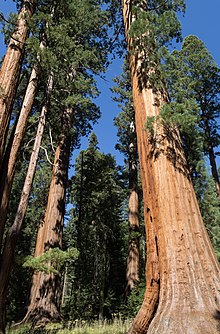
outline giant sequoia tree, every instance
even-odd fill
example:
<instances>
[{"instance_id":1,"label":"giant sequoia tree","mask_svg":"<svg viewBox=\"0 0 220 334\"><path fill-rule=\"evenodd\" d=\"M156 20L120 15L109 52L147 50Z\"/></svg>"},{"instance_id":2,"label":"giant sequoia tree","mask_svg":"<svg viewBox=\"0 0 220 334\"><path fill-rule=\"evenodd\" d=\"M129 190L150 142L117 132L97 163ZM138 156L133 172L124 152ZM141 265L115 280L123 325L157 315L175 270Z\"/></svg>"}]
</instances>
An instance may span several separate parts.
<instances>
[{"instance_id":1,"label":"giant sequoia tree","mask_svg":"<svg viewBox=\"0 0 220 334\"><path fill-rule=\"evenodd\" d=\"M219 308L220 298L219 267L202 220L187 167L178 130L175 126L168 128L158 122L153 123L151 131L146 131L146 122L149 117L155 117L159 115L161 106L168 101L167 95L159 66L160 60L158 49L162 44L168 42L170 37L179 37L179 25L176 19L175 12L185 7L183 1L141 1L123 1L123 12L126 36L130 53L129 57L131 74L139 155L144 199L144 209L147 239L146 291L143 303L133 323L129 333L171 333L175 332L190 333L219 333Z\"/></svg>"}]
</instances>

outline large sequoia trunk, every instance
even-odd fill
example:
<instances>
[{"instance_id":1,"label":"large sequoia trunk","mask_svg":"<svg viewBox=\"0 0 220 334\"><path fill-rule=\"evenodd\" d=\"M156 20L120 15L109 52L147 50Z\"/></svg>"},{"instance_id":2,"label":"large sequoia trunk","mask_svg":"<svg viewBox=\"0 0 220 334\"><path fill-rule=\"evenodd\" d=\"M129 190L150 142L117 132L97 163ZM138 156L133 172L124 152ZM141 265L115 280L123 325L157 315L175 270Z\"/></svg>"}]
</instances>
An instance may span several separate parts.
<instances>
[{"instance_id":1,"label":"large sequoia trunk","mask_svg":"<svg viewBox=\"0 0 220 334\"><path fill-rule=\"evenodd\" d=\"M159 125L155 125L154 132L154 139L146 130L146 121L149 116L158 116L161 104L166 100L166 94L156 93L150 85L146 83L146 78L140 70L142 62L141 55L133 52L130 55L130 64L138 143L138 147L144 200L144 209L146 229L147 249L146 280L146 290L143 304L136 317L129 332L131 334L138 334L142 333L153 334L189 333L194 334L219 334L220 326L219 319L220 294L219 267L202 220L191 181L189 177L179 135L175 130L165 129ZM132 41L128 34L131 21L131 1L123 1L123 11L126 35L130 52L132 49Z\"/></svg>"},{"instance_id":2,"label":"large sequoia trunk","mask_svg":"<svg viewBox=\"0 0 220 334\"><path fill-rule=\"evenodd\" d=\"M35 252L35 256L40 256L46 251L52 248L57 247L61 248L62 244L62 232L65 209L65 203L66 185L68 177L68 169L70 149L70 139L67 134L63 134L59 144L56 150L54 164L48 198L47 206L43 222L39 225ZM34 272L32 282L30 297L30 301L27 313L23 321L27 322L32 321L36 326L43 327L48 321L60 321L60 306L61 300L60 277L54 273Z\"/></svg>"},{"instance_id":3,"label":"large sequoia trunk","mask_svg":"<svg viewBox=\"0 0 220 334\"><path fill-rule=\"evenodd\" d=\"M27 36L28 32L28 25L27 23L33 13L35 1L33 0L24 0L20 12L18 16L17 24L14 32L9 42L8 48L4 58L0 72L0 166L1 164L2 158L7 130L10 118L11 111L14 98L15 98L16 90L20 72L24 49Z\"/></svg>"}]
</instances>

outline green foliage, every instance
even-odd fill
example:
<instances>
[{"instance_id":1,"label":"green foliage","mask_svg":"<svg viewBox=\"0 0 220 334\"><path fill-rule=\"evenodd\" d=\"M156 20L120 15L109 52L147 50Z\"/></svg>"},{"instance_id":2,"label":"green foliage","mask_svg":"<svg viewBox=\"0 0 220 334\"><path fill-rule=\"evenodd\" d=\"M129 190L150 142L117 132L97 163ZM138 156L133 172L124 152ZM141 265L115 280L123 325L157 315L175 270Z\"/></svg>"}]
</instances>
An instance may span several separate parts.
<instances>
[{"instance_id":1,"label":"green foliage","mask_svg":"<svg viewBox=\"0 0 220 334\"><path fill-rule=\"evenodd\" d=\"M71 294L66 294L65 301L64 312L71 319L78 318L88 319L108 316L116 311L122 295L125 276L125 272L124 235L124 228L122 206L123 199L119 173L114 158L109 154L100 153L98 149L98 143L95 134L91 134L90 142L87 150L81 152L76 162L75 169L75 174L72 178L69 191L73 207L71 211L71 218L67 227L68 235L65 236L66 244L72 244L75 240L75 246L79 251L79 257L74 267L68 268L68 278Z\"/></svg>"},{"instance_id":2,"label":"green foliage","mask_svg":"<svg viewBox=\"0 0 220 334\"><path fill-rule=\"evenodd\" d=\"M212 244L219 262L220 260L220 232L219 228L220 222L220 213L219 200L216 194L215 185L212 177L209 175L204 163L200 162L197 167L197 178L194 178L194 185L200 208L202 216Z\"/></svg>"},{"instance_id":3,"label":"green foliage","mask_svg":"<svg viewBox=\"0 0 220 334\"><path fill-rule=\"evenodd\" d=\"M16 26L16 22L17 22L18 15L14 13L10 13L7 18L4 15L4 13L0 12L0 23L1 27L0 31L4 36L4 41L7 46L8 44L10 39L13 33Z\"/></svg>"},{"instance_id":4,"label":"green foliage","mask_svg":"<svg viewBox=\"0 0 220 334\"><path fill-rule=\"evenodd\" d=\"M84 321L80 321L70 322L63 326L60 324L49 324L43 329L37 329L31 328L31 326L27 324L20 327L16 329L11 328L6 331L6 334L64 334L113 334L117 333L118 334L122 334L126 333L131 325L131 321L127 320L123 321L120 317L116 318L116 317L111 321L98 321L91 323L87 323Z\"/></svg>"},{"instance_id":5,"label":"green foliage","mask_svg":"<svg viewBox=\"0 0 220 334\"><path fill-rule=\"evenodd\" d=\"M129 316L130 318L134 318L138 312L141 306L144 299L145 287L145 280L143 280L137 284L131 291L131 292L128 297L126 305L124 310L124 314L125 316Z\"/></svg>"},{"instance_id":6,"label":"green foliage","mask_svg":"<svg viewBox=\"0 0 220 334\"><path fill-rule=\"evenodd\" d=\"M36 257L28 256L23 264L24 269L25 268L30 268L36 271L42 271L46 273L53 273L58 274L60 271L63 265L67 262L76 260L78 256L78 251L74 248L68 248L68 250L67 251L63 251L58 248L52 248L47 251L41 255Z\"/></svg>"},{"instance_id":7,"label":"green foliage","mask_svg":"<svg viewBox=\"0 0 220 334\"><path fill-rule=\"evenodd\" d=\"M176 126L183 132L190 132L190 131L195 125L199 118L198 114L196 113L198 109L198 105L196 103L193 99L188 99L181 102L173 102L167 103L163 105L161 110L160 117L165 125L173 127L172 126L176 127Z\"/></svg>"},{"instance_id":8,"label":"green foliage","mask_svg":"<svg viewBox=\"0 0 220 334\"><path fill-rule=\"evenodd\" d=\"M170 55L167 54L164 66L164 72L171 101L171 105L174 105L175 115L175 119L180 120L180 124L185 126L185 123L191 127L197 128L197 132L196 136L200 135L200 140L202 140L203 152L207 154L210 146L214 148L218 146L220 142L218 121L219 117L220 107L219 93L220 85L220 71L204 44L204 43L194 36L187 36L184 40L181 51L176 50ZM173 113L168 110L168 116L172 122ZM178 108L179 104L183 106L182 110ZM169 110L169 105L164 107Z\"/></svg>"},{"instance_id":9,"label":"green foliage","mask_svg":"<svg viewBox=\"0 0 220 334\"><path fill-rule=\"evenodd\" d=\"M127 59L126 58L123 68L123 72L121 76L115 78L114 81L117 84L111 89L114 94L113 100L118 103L118 106L122 111L115 117L114 121L114 125L117 126L117 135L119 139L118 143L116 144L116 148L122 153L123 153L126 158L127 162L128 162L130 154L130 145L132 142L135 146L136 141L135 122L135 117L134 113L132 93L131 84L130 73ZM137 160L137 151L135 154Z\"/></svg>"},{"instance_id":10,"label":"green foliage","mask_svg":"<svg viewBox=\"0 0 220 334\"><path fill-rule=\"evenodd\" d=\"M138 59L141 60L141 65L139 69L139 82L140 86L152 85L155 90L164 90L164 80L161 67L161 65L164 47L169 45L174 38L178 43L181 39L181 26L176 13L185 11L185 2L181 0L174 0L166 1L166 2L159 0L156 1L151 1L146 3L143 1L135 1L132 10L132 16L135 17L131 25L130 31L130 35L133 39L133 53L138 55Z\"/></svg>"}]
</instances>

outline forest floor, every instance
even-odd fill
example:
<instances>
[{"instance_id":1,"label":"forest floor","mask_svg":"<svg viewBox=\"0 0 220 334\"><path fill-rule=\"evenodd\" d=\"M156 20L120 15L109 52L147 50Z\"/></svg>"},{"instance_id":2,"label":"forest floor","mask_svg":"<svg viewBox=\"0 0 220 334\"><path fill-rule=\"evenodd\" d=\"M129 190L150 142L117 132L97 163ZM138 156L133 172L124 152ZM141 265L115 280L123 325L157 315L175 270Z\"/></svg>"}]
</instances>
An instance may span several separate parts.
<instances>
[{"instance_id":1,"label":"forest floor","mask_svg":"<svg viewBox=\"0 0 220 334\"><path fill-rule=\"evenodd\" d=\"M48 325L43 329L35 329L28 325L24 325L20 327L15 329L11 328L6 331L6 334L125 334L128 330L131 324L130 320L123 321L119 319L117 319L110 323L108 321L96 322L89 324L85 322L80 322L79 325L76 321L74 324L70 323L67 324L66 327L60 324L52 324Z\"/></svg>"}]
</instances>

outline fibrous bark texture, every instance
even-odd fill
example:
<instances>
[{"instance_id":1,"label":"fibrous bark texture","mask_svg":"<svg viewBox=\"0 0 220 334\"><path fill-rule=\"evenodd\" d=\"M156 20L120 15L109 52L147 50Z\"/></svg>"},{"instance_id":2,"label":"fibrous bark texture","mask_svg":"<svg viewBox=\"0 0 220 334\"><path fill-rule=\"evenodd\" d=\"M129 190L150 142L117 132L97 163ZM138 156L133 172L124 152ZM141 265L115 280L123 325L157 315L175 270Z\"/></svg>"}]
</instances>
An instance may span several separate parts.
<instances>
[{"instance_id":1,"label":"fibrous bark texture","mask_svg":"<svg viewBox=\"0 0 220 334\"><path fill-rule=\"evenodd\" d=\"M24 135L28 119L29 114L32 108L37 87L38 76L36 67L34 67L31 74L24 98L16 127L13 133L13 138L7 148L3 161L0 178L0 250L1 248L2 238L7 216L8 207L12 185L17 161L20 150L21 145Z\"/></svg>"},{"instance_id":2,"label":"fibrous bark texture","mask_svg":"<svg viewBox=\"0 0 220 334\"><path fill-rule=\"evenodd\" d=\"M5 329L5 309L6 299L10 273L13 261L16 242L22 227L27 207L32 185L37 163L38 156L45 126L47 109L47 105L49 100L49 96L52 90L53 80L52 76L49 76L48 80L47 95L47 99L42 109L40 117L34 144L25 180L21 196L16 214L15 219L7 234L1 256L0 261L0 324L0 333L4 333Z\"/></svg>"},{"instance_id":3,"label":"fibrous bark texture","mask_svg":"<svg viewBox=\"0 0 220 334\"><path fill-rule=\"evenodd\" d=\"M68 166L70 150L70 141L67 135L63 135L61 140L56 150L54 164L48 198L47 206L43 222L39 225L36 245L35 256L41 255L46 251L52 248L57 247L61 248L62 238L62 232L65 208L65 202L66 184L68 176ZM51 273L39 272L35 272L33 276L30 297L30 301L27 313L23 321L31 321L37 326L44 326L47 322L60 320L60 304L61 300L60 279L59 275Z\"/></svg>"},{"instance_id":4,"label":"fibrous bark texture","mask_svg":"<svg viewBox=\"0 0 220 334\"><path fill-rule=\"evenodd\" d=\"M166 94L162 92L156 92L146 81L145 73L140 68L143 60L142 55L132 52L130 56L130 63L138 145L144 201L144 209L147 238L146 293L142 306L134 321L129 333L134 334L146 333L151 334L169 334L173 333L194 334L217 334L220 330L219 316L220 296L219 267L202 220L192 184L188 174L187 167L178 132L174 129L166 129L159 124L154 125L154 135L148 134L146 130L146 121L148 117L158 115L162 104L166 99ZM128 35L131 19L131 1L123 1L123 12L129 49L132 50L132 41Z\"/></svg>"},{"instance_id":5,"label":"fibrous bark texture","mask_svg":"<svg viewBox=\"0 0 220 334\"><path fill-rule=\"evenodd\" d=\"M25 43L27 37L28 31L28 25L27 23L31 16L33 12L34 8L35 0L25 0L19 13L16 27L14 32L10 40L8 48L4 58L0 72L0 164L1 164L6 134L10 118L11 110L14 98L16 93L16 89L20 72L21 66Z\"/></svg>"}]
</instances>

